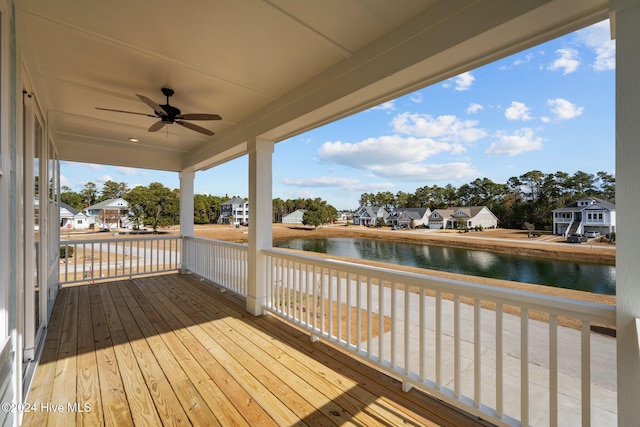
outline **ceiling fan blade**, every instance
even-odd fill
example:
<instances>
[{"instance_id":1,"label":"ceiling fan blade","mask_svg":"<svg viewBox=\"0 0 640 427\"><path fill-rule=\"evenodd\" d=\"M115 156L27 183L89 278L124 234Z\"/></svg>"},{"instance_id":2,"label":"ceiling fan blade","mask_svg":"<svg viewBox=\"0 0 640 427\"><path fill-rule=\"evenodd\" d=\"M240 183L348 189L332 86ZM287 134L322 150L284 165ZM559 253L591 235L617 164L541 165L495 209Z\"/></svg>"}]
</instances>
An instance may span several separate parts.
<instances>
[{"instance_id":1,"label":"ceiling fan blade","mask_svg":"<svg viewBox=\"0 0 640 427\"><path fill-rule=\"evenodd\" d=\"M135 95L143 102L149 106L155 111L157 115L164 116L168 115L168 113L159 105L150 99L142 95L138 94Z\"/></svg>"},{"instance_id":2,"label":"ceiling fan blade","mask_svg":"<svg viewBox=\"0 0 640 427\"><path fill-rule=\"evenodd\" d=\"M222 117L216 114L204 114L195 113L191 114L182 114L178 115L175 117L176 119L189 120L222 120Z\"/></svg>"},{"instance_id":3,"label":"ceiling fan blade","mask_svg":"<svg viewBox=\"0 0 640 427\"><path fill-rule=\"evenodd\" d=\"M149 117L156 117L158 116L135 112L120 110L97 107L94 107L99 110L115 112L132 114L141 115Z\"/></svg>"},{"instance_id":4,"label":"ceiling fan blade","mask_svg":"<svg viewBox=\"0 0 640 427\"><path fill-rule=\"evenodd\" d=\"M163 127L164 127L166 123L161 120L160 120L151 125L151 127L149 127L148 132L155 132L159 130Z\"/></svg>"},{"instance_id":5,"label":"ceiling fan blade","mask_svg":"<svg viewBox=\"0 0 640 427\"><path fill-rule=\"evenodd\" d=\"M210 136L214 135L215 134L211 131L207 129L191 123L176 120L175 123L176 123L182 126L200 133Z\"/></svg>"}]
</instances>

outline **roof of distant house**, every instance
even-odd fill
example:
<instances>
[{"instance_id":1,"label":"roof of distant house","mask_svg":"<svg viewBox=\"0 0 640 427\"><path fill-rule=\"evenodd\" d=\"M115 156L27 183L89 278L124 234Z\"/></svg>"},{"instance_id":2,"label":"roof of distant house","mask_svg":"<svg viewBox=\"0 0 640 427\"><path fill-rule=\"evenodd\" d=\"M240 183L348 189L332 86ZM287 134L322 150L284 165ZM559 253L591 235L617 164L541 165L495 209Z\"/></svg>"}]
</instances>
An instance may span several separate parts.
<instances>
[{"instance_id":1,"label":"roof of distant house","mask_svg":"<svg viewBox=\"0 0 640 427\"><path fill-rule=\"evenodd\" d=\"M234 197L223 203L221 204L224 205L243 204L247 201L246 200L242 198L238 197Z\"/></svg>"},{"instance_id":2,"label":"roof of distant house","mask_svg":"<svg viewBox=\"0 0 640 427\"><path fill-rule=\"evenodd\" d=\"M114 210L124 208L128 208L128 202L121 198L113 198L105 200L93 205L86 208L83 210L108 210L112 209Z\"/></svg>"},{"instance_id":3,"label":"roof of distant house","mask_svg":"<svg viewBox=\"0 0 640 427\"><path fill-rule=\"evenodd\" d=\"M81 212L80 211L63 202L59 202L60 208L63 208L70 212L74 216Z\"/></svg>"},{"instance_id":4,"label":"roof of distant house","mask_svg":"<svg viewBox=\"0 0 640 427\"><path fill-rule=\"evenodd\" d=\"M426 213L431 210L427 207L421 207L419 208L397 208L391 216L399 217L405 215L413 219L419 219L423 218Z\"/></svg>"},{"instance_id":5,"label":"roof of distant house","mask_svg":"<svg viewBox=\"0 0 640 427\"><path fill-rule=\"evenodd\" d=\"M431 215L437 213L444 218L451 217L457 212L461 211L471 218L475 217L479 212L486 208L486 206L472 206L470 207L454 207L442 209L435 209ZM486 209L491 212L488 208Z\"/></svg>"},{"instance_id":6,"label":"roof of distant house","mask_svg":"<svg viewBox=\"0 0 640 427\"><path fill-rule=\"evenodd\" d=\"M615 211L615 204L596 197L584 197L574 202L557 209L552 210L554 211L572 211L601 208L606 210ZM584 202L585 200L589 200L589 204L585 205L580 205L579 202Z\"/></svg>"},{"instance_id":7,"label":"roof of distant house","mask_svg":"<svg viewBox=\"0 0 640 427\"><path fill-rule=\"evenodd\" d=\"M283 216L283 218L292 217L299 214L305 214L303 213L307 211L304 209L298 209L290 213Z\"/></svg>"}]
</instances>

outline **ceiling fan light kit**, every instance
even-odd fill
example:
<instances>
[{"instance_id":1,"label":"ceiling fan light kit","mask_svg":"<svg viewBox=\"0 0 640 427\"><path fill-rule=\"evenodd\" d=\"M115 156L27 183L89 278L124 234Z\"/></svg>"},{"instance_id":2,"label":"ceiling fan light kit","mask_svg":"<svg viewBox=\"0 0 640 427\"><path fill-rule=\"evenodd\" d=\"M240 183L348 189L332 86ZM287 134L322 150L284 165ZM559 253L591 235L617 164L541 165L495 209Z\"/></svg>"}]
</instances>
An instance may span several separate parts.
<instances>
[{"instance_id":1,"label":"ceiling fan light kit","mask_svg":"<svg viewBox=\"0 0 640 427\"><path fill-rule=\"evenodd\" d=\"M188 129L210 136L215 135L212 131L184 120L222 120L221 116L214 114L197 113L187 114L182 114L181 110L169 104L169 99L175 92L171 89L166 87L161 89L166 98L166 104L160 105L156 103L147 97L139 94L135 94L141 101L153 109L155 115L126 111L96 107L96 109L107 111L141 115L160 119L149 127L148 132L156 132L168 124L176 123Z\"/></svg>"}]
</instances>

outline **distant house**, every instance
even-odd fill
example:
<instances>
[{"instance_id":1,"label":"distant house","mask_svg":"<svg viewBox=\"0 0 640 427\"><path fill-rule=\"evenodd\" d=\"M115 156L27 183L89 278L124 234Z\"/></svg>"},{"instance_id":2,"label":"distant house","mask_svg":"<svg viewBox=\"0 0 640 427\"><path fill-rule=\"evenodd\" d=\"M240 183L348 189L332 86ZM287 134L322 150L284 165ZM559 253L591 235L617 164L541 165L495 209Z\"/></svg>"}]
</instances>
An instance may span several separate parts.
<instances>
[{"instance_id":1,"label":"distant house","mask_svg":"<svg viewBox=\"0 0 640 427\"><path fill-rule=\"evenodd\" d=\"M88 229L90 225L89 218L85 213L78 210L72 207L65 203L60 202L60 228L68 230L81 230Z\"/></svg>"},{"instance_id":2,"label":"distant house","mask_svg":"<svg viewBox=\"0 0 640 427\"><path fill-rule=\"evenodd\" d=\"M400 208L397 209L387 217L386 221L388 225L407 227L414 227L425 226L428 224L429 216L431 212L430 208Z\"/></svg>"},{"instance_id":3,"label":"distant house","mask_svg":"<svg viewBox=\"0 0 640 427\"><path fill-rule=\"evenodd\" d=\"M434 229L476 228L474 227L491 228L496 228L498 220L496 216L485 206L475 206L473 207L456 207L444 209L435 209L430 215L428 221L428 228Z\"/></svg>"},{"instance_id":4,"label":"distant house","mask_svg":"<svg viewBox=\"0 0 640 427\"><path fill-rule=\"evenodd\" d=\"M284 224L302 224L303 222L303 218L305 210L303 209L299 209L297 210L284 216L283 215L282 222Z\"/></svg>"},{"instance_id":5,"label":"distant house","mask_svg":"<svg viewBox=\"0 0 640 427\"><path fill-rule=\"evenodd\" d=\"M386 218L390 215L383 207L365 206L363 205L354 213L353 218L353 224L367 226L376 225L379 218L381 218L386 221Z\"/></svg>"},{"instance_id":6,"label":"distant house","mask_svg":"<svg viewBox=\"0 0 640 427\"><path fill-rule=\"evenodd\" d=\"M221 214L218 220L219 224L249 224L249 203L244 199L239 197L235 197L221 204Z\"/></svg>"},{"instance_id":7,"label":"distant house","mask_svg":"<svg viewBox=\"0 0 640 427\"><path fill-rule=\"evenodd\" d=\"M342 222L353 221L353 212L347 211L339 211L338 214L337 220L338 222Z\"/></svg>"},{"instance_id":8,"label":"distant house","mask_svg":"<svg viewBox=\"0 0 640 427\"><path fill-rule=\"evenodd\" d=\"M133 228L133 224L129 218L129 206L128 202L121 198L112 198L88 207L83 210L88 217L91 224L95 224L94 227L98 229Z\"/></svg>"},{"instance_id":9,"label":"distant house","mask_svg":"<svg viewBox=\"0 0 640 427\"><path fill-rule=\"evenodd\" d=\"M584 234L591 231L596 231L603 235L616 231L616 215L615 204L603 200L595 197L585 197L563 207L553 210L553 233L557 235L562 235L567 236L574 233Z\"/></svg>"}]
</instances>

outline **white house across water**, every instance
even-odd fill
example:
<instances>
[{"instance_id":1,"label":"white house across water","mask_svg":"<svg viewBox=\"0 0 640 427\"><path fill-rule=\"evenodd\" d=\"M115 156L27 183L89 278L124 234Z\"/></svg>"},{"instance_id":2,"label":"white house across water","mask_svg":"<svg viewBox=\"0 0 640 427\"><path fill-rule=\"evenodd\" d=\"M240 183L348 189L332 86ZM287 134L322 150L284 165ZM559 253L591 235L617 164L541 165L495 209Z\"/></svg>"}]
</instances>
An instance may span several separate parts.
<instances>
[{"instance_id":1,"label":"white house across water","mask_svg":"<svg viewBox=\"0 0 640 427\"><path fill-rule=\"evenodd\" d=\"M606 235L616 231L616 211L615 204L605 201L595 197L585 197L563 207L553 210L553 230L554 234L567 236L574 233L584 234L588 232L597 232L602 235Z\"/></svg>"}]
</instances>

